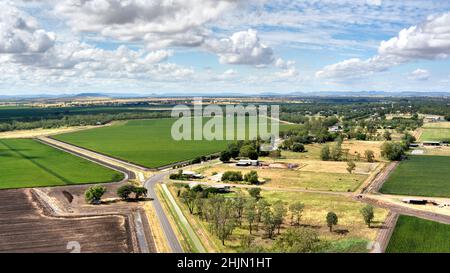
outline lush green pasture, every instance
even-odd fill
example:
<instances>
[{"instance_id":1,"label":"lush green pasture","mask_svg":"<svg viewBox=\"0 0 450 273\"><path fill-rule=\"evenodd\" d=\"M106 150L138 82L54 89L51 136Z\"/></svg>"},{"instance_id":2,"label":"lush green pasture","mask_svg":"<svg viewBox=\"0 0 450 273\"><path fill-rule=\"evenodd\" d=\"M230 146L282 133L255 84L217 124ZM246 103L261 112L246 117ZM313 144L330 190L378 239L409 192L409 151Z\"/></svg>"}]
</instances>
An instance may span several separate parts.
<instances>
[{"instance_id":1,"label":"lush green pasture","mask_svg":"<svg viewBox=\"0 0 450 273\"><path fill-rule=\"evenodd\" d=\"M391 253L450 253L450 225L443 224L414 217L406 216L401 215L399 218L393 234L387 247L386 252Z\"/></svg>"},{"instance_id":2,"label":"lush green pasture","mask_svg":"<svg viewBox=\"0 0 450 273\"><path fill-rule=\"evenodd\" d=\"M424 128L420 138L420 140L425 141L438 141L449 140L450 138L450 128Z\"/></svg>"},{"instance_id":3,"label":"lush green pasture","mask_svg":"<svg viewBox=\"0 0 450 273\"><path fill-rule=\"evenodd\" d=\"M122 174L91 162L40 143L31 139L0 139L0 189L28 187L67 185L89 183L96 183L116 181L123 179Z\"/></svg>"},{"instance_id":4,"label":"lush green pasture","mask_svg":"<svg viewBox=\"0 0 450 273\"><path fill-rule=\"evenodd\" d=\"M403 160L390 176L381 189L381 193L410 195L450 197L450 157L442 156L416 156L410 155L408 160Z\"/></svg>"},{"instance_id":5,"label":"lush green pasture","mask_svg":"<svg viewBox=\"0 0 450 273\"><path fill-rule=\"evenodd\" d=\"M163 166L168 164L192 159L196 157L211 154L223 150L226 146L228 142L224 140L183 140L177 141L172 138L171 133L171 128L176 119L156 119L154 120L135 120L122 124L65 134L55 136L56 139L103 153L118 158L139 164L151 168ZM289 128L293 125L280 125L280 128Z\"/></svg>"}]
</instances>

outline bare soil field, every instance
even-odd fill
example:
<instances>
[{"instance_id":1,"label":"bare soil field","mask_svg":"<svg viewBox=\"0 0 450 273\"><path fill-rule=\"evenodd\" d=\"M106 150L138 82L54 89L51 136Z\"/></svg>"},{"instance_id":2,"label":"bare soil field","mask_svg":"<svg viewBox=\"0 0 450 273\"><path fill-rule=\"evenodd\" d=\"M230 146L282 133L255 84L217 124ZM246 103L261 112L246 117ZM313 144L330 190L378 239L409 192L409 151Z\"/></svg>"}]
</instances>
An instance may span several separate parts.
<instances>
[{"instance_id":1,"label":"bare soil field","mask_svg":"<svg viewBox=\"0 0 450 273\"><path fill-rule=\"evenodd\" d=\"M48 216L43 213L44 211L33 198L29 189L22 190L4 190L0 191L0 231L0 252L70 252L73 248L67 249L68 243L74 241L79 243L81 247L80 252L133 252L133 245L126 217L120 215L64 218L57 218Z\"/></svg>"}]
</instances>

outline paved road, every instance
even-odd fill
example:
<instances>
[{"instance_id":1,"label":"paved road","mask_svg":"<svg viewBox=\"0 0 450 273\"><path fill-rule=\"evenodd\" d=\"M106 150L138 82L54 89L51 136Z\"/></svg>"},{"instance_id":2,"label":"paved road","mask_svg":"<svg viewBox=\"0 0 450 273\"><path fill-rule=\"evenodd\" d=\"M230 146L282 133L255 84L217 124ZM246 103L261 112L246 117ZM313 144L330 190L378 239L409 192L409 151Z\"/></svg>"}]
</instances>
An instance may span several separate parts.
<instances>
[{"instance_id":1,"label":"paved road","mask_svg":"<svg viewBox=\"0 0 450 273\"><path fill-rule=\"evenodd\" d=\"M153 203L157 216L170 247L174 253L182 253L183 250L174 232L166 215L159 199L156 193L154 188L156 184L162 181L164 177L172 171L166 171L161 173L156 174L148 179L144 184L148 191L148 195L154 198Z\"/></svg>"}]
</instances>

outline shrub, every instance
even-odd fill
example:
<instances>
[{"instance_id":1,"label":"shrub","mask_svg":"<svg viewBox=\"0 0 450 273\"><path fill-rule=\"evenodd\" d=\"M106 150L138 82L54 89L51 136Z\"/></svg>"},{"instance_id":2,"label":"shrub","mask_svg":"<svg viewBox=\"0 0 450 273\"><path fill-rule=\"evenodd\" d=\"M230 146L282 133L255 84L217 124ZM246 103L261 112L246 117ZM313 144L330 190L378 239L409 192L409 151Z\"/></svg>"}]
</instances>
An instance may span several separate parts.
<instances>
[{"instance_id":1,"label":"shrub","mask_svg":"<svg viewBox=\"0 0 450 273\"><path fill-rule=\"evenodd\" d=\"M326 161L330 160L330 149L328 145L326 145L322 147L320 156L322 160Z\"/></svg>"},{"instance_id":2,"label":"shrub","mask_svg":"<svg viewBox=\"0 0 450 273\"><path fill-rule=\"evenodd\" d=\"M220 161L225 162L229 162L232 156L230 152L228 151L223 151L222 153L221 151L220 158L219 157Z\"/></svg>"},{"instance_id":3,"label":"shrub","mask_svg":"<svg viewBox=\"0 0 450 273\"><path fill-rule=\"evenodd\" d=\"M294 145L293 143L292 150L294 152L304 152L305 150L305 148L303 144L299 143L295 143Z\"/></svg>"},{"instance_id":4,"label":"shrub","mask_svg":"<svg viewBox=\"0 0 450 273\"><path fill-rule=\"evenodd\" d=\"M243 181L242 173L239 171L226 171L222 176L221 180L224 181L232 181L236 182L237 181Z\"/></svg>"},{"instance_id":5,"label":"shrub","mask_svg":"<svg viewBox=\"0 0 450 273\"><path fill-rule=\"evenodd\" d=\"M250 172L245 174L244 177L244 181L248 182L252 184L259 184L258 175L256 171L250 171Z\"/></svg>"}]
</instances>

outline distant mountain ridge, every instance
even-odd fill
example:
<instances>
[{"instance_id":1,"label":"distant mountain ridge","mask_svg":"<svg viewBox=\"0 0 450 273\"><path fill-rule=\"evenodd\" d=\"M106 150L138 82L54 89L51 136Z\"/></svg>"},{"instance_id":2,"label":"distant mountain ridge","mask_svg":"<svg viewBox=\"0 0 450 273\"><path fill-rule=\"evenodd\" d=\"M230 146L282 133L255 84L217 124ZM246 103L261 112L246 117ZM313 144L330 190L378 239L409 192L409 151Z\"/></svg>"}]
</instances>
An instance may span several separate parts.
<instances>
[{"instance_id":1,"label":"distant mountain ridge","mask_svg":"<svg viewBox=\"0 0 450 273\"><path fill-rule=\"evenodd\" d=\"M450 97L450 92L430 92L408 91L399 92L377 91L319 91L313 92L294 92L283 94L274 92L252 93L246 94L230 92L228 93L220 93L216 95L197 93L191 93L187 94L183 93L170 93L160 94L154 93L148 94L126 93L112 93L90 92L86 92L74 94L45 94L23 95L0 95L0 99L5 100L9 100L16 99L20 100L25 99L47 99L70 98L134 98L157 97L191 97L195 96L212 97L243 97L250 96L273 97L355 97Z\"/></svg>"}]
</instances>

